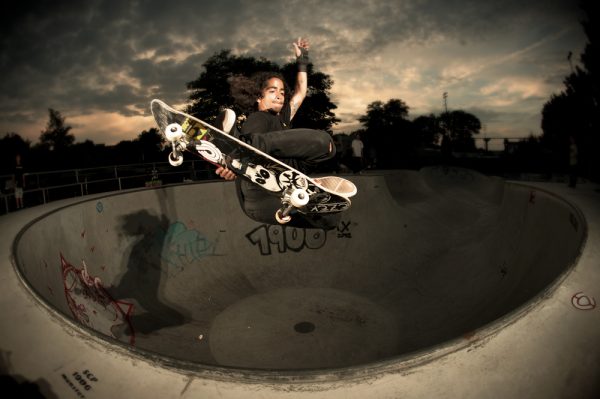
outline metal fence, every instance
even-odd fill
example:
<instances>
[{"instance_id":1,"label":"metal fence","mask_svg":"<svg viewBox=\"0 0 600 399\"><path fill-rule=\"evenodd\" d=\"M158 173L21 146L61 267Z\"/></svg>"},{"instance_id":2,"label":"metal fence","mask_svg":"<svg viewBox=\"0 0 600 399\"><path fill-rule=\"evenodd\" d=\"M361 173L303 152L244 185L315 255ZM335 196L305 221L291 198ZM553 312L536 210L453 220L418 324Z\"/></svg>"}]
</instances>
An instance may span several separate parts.
<instances>
[{"instance_id":1,"label":"metal fence","mask_svg":"<svg viewBox=\"0 0 600 399\"><path fill-rule=\"evenodd\" d=\"M54 171L25 173L25 186L23 192L23 202L25 207L35 206L62 199L104 192L115 191L143 187L154 187L163 185L202 180L208 180L216 178L214 172L206 162L198 161L187 161L175 169L168 162L140 164L121 165L81 169L59 170ZM1 192L0 197L0 214L5 214L16 210L12 175L0 175Z\"/></svg>"}]
</instances>

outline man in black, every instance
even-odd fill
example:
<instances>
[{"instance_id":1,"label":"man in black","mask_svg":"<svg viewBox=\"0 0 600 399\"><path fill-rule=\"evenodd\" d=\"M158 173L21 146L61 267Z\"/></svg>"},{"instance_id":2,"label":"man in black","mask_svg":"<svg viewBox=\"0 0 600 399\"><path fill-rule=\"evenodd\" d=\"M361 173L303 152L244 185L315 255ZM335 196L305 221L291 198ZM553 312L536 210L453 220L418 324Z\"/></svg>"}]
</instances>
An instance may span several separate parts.
<instances>
[{"instance_id":1,"label":"man in black","mask_svg":"<svg viewBox=\"0 0 600 399\"><path fill-rule=\"evenodd\" d=\"M255 111L248 116L241 129L241 138L247 140L255 147L303 172L312 165L332 158L335 154L335 147L331 137L327 132L309 129L290 129L291 122L307 94L308 41L299 38L294 44L298 65L298 70L295 88L291 95L282 76L276 73L260 73L250 79L241 77L232 78L232 94L238 104L243 107L253 104ZM254 184L239 178L236 183L242 209L251 219L270 224L276 224L275 213L281 206L280 200ZM306 216L301 214L295 214L290 225L297 227L309 227L331 229L337 226L340 216L335 214ZM234 180L235 174L227 168L218 168L216 173L227 180Z\"/></svg>"}]
</instances>

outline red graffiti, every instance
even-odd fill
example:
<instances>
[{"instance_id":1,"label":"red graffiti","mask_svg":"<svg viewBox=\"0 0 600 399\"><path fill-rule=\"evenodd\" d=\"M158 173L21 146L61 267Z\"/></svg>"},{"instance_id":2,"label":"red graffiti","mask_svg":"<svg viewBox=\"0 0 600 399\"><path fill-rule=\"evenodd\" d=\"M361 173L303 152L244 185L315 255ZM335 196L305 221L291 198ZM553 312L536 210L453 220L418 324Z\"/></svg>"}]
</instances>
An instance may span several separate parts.
<instances>
[{"instance_id":1,"label":"red graffiti","mask_svg":"<svg viewBox=\"0 0 600 399\"><path fill-rule=\"evenodd\" d=\"M596 305L596 301L593 297L589 297L585 295L581 292L579 292L572 296L571 302L574 307L580 310L591 310L595 309Z\"/></svg>"},{"instance_id":2,"label":"red graffiti","mask_svg":"<svg viewBox=\"0 0 600 399\"><path fill-rule=\"evenodd\" d=\"M78 269L73 266L60 254L65 295L69 307L73 315L78 321L86 326L111 337L116 338L115 331L120 331L129 336L129 343L133 345L135 341L135 335L130 318L134 304L123 301L115 301L103 286L100 278L89 275L86 264L82 261L83 267Z\"/></svg>"}]
</instances>

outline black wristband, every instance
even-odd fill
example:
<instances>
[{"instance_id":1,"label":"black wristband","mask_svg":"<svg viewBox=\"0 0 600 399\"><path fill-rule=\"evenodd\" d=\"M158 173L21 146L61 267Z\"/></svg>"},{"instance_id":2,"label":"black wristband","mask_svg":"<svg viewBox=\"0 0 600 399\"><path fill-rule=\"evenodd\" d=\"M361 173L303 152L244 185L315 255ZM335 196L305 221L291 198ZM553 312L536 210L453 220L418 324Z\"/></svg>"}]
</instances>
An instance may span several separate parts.
<instances>
[{"instance_id":1,"label":"black wristband","mask_svg":"<svg viewBox=\"0 0 600 399\"><path fill-rule=\"evenodd\" d=\"M307 67L310 62L308 54L308 50L304 48L300 48L301 54L297 58L298 71L301 72L307 72Z\"/></svg>"}]
</instances>

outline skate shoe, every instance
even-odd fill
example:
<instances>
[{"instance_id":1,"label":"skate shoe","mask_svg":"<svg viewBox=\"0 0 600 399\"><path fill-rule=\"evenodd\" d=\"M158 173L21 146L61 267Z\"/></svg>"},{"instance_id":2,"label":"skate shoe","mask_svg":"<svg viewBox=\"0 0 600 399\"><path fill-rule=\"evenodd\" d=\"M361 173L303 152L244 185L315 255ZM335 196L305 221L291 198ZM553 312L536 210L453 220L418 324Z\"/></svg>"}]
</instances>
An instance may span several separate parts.
<instances>
[{"instance_id":1,"label":"skate shoe","mask_svg":"<svg viewBox=\"0 0 600 399\"><path fill-rule=\"evenodd\" d=\"M215 127L221 130L226 133L230 134L235 124L236 120L236 116L234 111L230 109L224 109L217 117L215 123Z\"/></svg>"}]
</instances>

